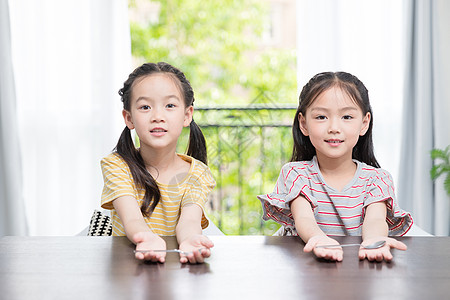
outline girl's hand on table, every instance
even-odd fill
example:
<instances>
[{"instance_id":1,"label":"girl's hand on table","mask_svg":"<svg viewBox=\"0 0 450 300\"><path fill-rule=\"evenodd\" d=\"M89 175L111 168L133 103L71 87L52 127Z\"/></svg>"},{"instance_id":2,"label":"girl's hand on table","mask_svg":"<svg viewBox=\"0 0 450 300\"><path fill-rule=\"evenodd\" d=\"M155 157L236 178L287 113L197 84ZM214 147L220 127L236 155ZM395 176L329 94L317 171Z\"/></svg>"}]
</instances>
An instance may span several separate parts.
<instances>
[{"instance_id":1,"label":"girl's hand on table","mask_svg":"<svg viewBox=\"0 0 450 300\"><path fill-rule=\"evenodd\" d=\"M314 236L309 239L303 250L305 252L309 252L313 251L316 257L332 261L343 261L343 252L342 248L338 247L332 248L318 248L315 246L324 245L340 245L337 241L327 236L317 235L319 236Z\"/></svg>"},{"instance_id":2,"label":"girl's hand on table","mask_svg":"<svg viewBox=\"0 0 450 300\"><path fill-rule=\"evenodd\" d=\"M133 239L136 244L136 250L166 250L166 242L162 238L155 234L151 232L137 232L133 237ZM166 252L156 252L150 251L144 253L140 252L136 252L135 255L136 259L165 263Z\"/></svg>"},{"instance_id":3,"label":"girl's hand on table","mask_svg":"<svg viewBox=\"0 0 450 300\"><path fill-rule=\"evenodd\" d=\"M393 257L390 251L391 248L402 250L406 250L407 246L402 242L401 242L389 237L379 236L381 237L375 237L367 239L363 241L362 246L371 244L378 241L384 240L387 243L383 247L376 249L368 249L360 248L359 253L359 260L363 260L367 258L370 261L375 261L380 262L384 260L390 262L393 258Z\"/></svg>"},{"instance_id":4,"label":"girl's hand on table","mask_svg":"<svg viewBox=\"0 0 450 300\"><path fill-rule=\"evenodd\" d=\"M210 248L214 246L213 242L205 236L200 234L196 234L188 238L182 242L179 246L180 251L189 252L186 254L180 253L180 263L186 263L188 262L193 264L198 263L203 263L205 258L209 257L211 254Z\"/></svg>"}]
</instances>

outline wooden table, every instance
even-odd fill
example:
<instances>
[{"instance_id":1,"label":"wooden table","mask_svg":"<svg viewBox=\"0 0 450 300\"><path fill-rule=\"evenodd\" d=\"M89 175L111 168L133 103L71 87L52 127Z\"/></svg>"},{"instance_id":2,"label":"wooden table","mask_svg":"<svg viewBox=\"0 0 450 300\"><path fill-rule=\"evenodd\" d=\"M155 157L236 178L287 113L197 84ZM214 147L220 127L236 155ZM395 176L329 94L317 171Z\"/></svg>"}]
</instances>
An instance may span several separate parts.
<instances>
[{"instance_id":1,"label":"wooden table","mask_svg":"<svg viewBox=\"0 0 450 300\"><path fill-rule=\"evenodd\" d=\"M399 238L410 247L406 252L394 250L394 262L372 263L358 260L356 248L344 248L344 261L339 263L318 261L312 254L302 253L303 244L299 238L292 237L236 236L210 236L215 245L211 256L206 263L197 265L180 264L176 253L169 253L165 264L139 262L134 259L133 246L125 237L4 237L0 239L0 299L155 299L376 299L450 299L450 237L411 237ZM342 242L359 242L359 238L353 237L338 238ZM175 238L167 238L168 248L177 248Z\"/></svg>"}]
</instances>

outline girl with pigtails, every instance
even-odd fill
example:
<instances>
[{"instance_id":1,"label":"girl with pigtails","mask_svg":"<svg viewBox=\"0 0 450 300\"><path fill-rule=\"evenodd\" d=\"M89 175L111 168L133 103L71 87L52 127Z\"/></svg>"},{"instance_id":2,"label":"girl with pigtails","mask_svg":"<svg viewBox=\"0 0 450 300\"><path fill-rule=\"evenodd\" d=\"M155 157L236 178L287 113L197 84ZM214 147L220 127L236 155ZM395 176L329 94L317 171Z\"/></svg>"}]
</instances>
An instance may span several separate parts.
<instances>
[{"instance_id":1,"label":"girl with pigtails","mask_svg":"<svg viewBox=\"0 0 450 300\"><path fill-rule=\"evenodd\" d=\"M180 70L164 62L143 64L132 72L119 92L123 106L122 114L126 125L113 152L101 160L104 183L101 203L103 208L111 210L114 236L125 236L136 245L135 257L140 260L145 260L164 263L166 253L158 250L166 250L166 243L160 236L176 236L179 244L181 263L202 263L206 257L210 257L210 249L214 244L201 231L209 225L204 210L208 195L216 184L207 165L206 144L201 130L193 120L193 112L194 92L188 80ZM177 140L186 126L190 128L189 144L186 156L176 152ZM139 138L140 147L136 149L131 134L133 128Z\"/></svg>"}]
</instances>

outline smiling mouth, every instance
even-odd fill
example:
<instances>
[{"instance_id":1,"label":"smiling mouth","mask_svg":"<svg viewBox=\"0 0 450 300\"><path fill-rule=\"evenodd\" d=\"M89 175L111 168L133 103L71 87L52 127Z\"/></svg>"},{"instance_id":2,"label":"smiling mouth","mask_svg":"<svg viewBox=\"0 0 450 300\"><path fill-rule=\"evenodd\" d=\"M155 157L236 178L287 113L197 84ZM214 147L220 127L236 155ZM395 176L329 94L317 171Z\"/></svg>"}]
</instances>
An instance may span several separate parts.
<instances>
[{"instance_id":1,"label":"smiling mouth","mask_svg":"<svg viewBox=\"0 0 450 300\"><path fill-rule=\"evenodd\" d=\"M161 128L157 128L150 131L152 133L163 132L167 132L167 130Z\"/></svg>"},{"instance_id":2,"label":"smiling mouth","mask_svg":"<svg viewBox=\"0 0 450 300\"><path fill-rule=\"evenodd\" d=\"M345 141L341 140L325 140L325 142L335 144L343 143Z\"/></svg>"}]
</instances>

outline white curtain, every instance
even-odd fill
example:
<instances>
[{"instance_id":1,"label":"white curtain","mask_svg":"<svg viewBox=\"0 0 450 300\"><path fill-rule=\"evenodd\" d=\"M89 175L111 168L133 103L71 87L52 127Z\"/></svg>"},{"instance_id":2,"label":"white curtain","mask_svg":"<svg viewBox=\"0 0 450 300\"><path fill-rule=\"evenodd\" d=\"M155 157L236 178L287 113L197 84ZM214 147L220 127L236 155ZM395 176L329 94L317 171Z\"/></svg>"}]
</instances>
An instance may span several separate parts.
<instances>
[{"instance_id":1,"label":"white curtain","mask_svg":"<svg viewBox=\"0 0 450 300\"><path fill-rule=\"evenodd\" d=\"M22 166L19 143L16 101L14 77L12 65L9 12L7 0L0 0L0 108L0 237L7 235L25 235L28 233L24 207L24 202L22 190Z\"/></svg>"},{"instance_id":2,"label":"white curtain","mask_svg":"<svg viewBox=\"0 0 450 300\"><path fill-rule=\"evenodd\" d=\"M450 2L445 0L409 0L406 11L407 45L405 53L406 68L404 102L404 119L399 190L401 203L404 208L413 212L417 224L426 230L436 235L450 235L450 217L449 208L450 200L443 187L443 177L433 183L430 179L429 171L433 163L430 157L430 150L434 148L444 149L450 142L450 91L448 87L450 80Z\"/></svg>"},{"instance_id":3,"label":"white curtain","mask_svg":"<svg viewBox=\"0 0 450 300\"><path fill-rule=\"evenodd\" d=\"M402 1L380 0L367 1L353 0L338 1L332 0L299 0L297 4L297 32L298 74L299 88L303 87L310 78L317 73L325 71L344 71L349 72L358 77L369 90L369 95L374 114L374 138L375 154L381 166L389 171L397 183L400 150L401 120L403 84L403 34L402 30L403 6Z\"/></svg>"},{"instance_id":4,"label":"white curtain","mask_svg":"<svg viewBox=\"0 0 450 300\"><path fill-rule=\"evenodd\" d=\"M99 207L102 182L99 160L113 149L123 126L121 118L121 104L117 92L131 70L131 50L126 0L37 0L15 0L10 2L13 64L16 84L17 106L17 119L21 148L24 200L31 235L74 235L88 225L93 209ZM18 199L9 198L7 203L12 203Z\"/></svg>"}]
</instances>

